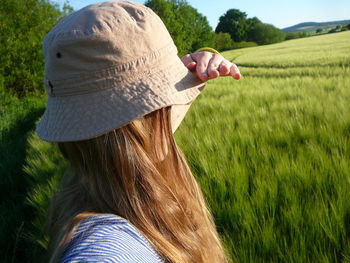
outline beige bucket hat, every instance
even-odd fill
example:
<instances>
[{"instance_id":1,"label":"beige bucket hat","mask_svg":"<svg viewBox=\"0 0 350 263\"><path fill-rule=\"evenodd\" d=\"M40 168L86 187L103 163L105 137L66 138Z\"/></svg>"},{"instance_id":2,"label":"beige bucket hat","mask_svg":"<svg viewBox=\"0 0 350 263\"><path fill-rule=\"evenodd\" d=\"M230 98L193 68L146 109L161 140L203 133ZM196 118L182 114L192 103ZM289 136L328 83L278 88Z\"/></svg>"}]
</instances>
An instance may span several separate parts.
<instances>
[{"instance_id":1,"label":"beige bucket hat","mask_svg":"<svg viewBox=\"0 0 350 263\"><path fill-rule=\"evenodd\" d=\"M137 3L126 1L110 1L92 4L64 18L45 36L43 45L45 61L45 82L48 98L45 112L37 126L37 133L43 140L55 142L84 140L95 137L119 127L125 125L134 119L163 107L176 104L185 104L195 99L205 87L205 83L188 70L177 55L177 49L170 35L160 18L149 8Z\"/></svg>"}]
</instances>

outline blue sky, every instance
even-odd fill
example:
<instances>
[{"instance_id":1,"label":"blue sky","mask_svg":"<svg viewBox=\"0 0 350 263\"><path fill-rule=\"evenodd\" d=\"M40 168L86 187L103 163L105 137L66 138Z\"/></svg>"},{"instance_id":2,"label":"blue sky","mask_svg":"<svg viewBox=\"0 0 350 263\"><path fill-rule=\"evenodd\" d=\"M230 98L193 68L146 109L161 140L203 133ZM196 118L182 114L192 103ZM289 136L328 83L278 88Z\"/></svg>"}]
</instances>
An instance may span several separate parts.
<instances>
[{"instance_id":1,"label":"blue sky","mask_svg":"<svg viewBox=\"0 0 350 263\"><path fill-rule=\"evenodd\" d=\"M333 1L325 0L264 0L266 1L259 0L187 0L188 3L195 8L202 14L206 16L213 29L215 29L220 16L224 14L228 9L235 8L247 13L248 17L258 17L262 22L272 24L279 28L282 28L290 26L303 22L318 22L342 20L346 20L350 19L350 0L335 0ZM95 2L100 2L97 0L70 0L69 3L76 10ZM55 2L62 4L65 0L52 0ZM145 0L132 0L143 4Z\"/></svg>"}]
</instances>

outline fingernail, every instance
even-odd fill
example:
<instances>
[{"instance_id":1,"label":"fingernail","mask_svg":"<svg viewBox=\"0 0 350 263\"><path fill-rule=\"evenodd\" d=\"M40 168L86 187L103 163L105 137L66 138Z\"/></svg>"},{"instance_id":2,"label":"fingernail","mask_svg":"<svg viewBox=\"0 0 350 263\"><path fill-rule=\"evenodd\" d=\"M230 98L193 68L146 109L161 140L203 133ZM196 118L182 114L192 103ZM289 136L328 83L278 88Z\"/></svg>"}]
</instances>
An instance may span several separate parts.
<instances>
[{"instance_id":1,"label":"fingernail","mask_svg":"<svg viewBox=\"0 0 350 263\"><path fill-rule=\"evenodd\" d=\"M196 67L196 63L194 62L192 62L188 64L187 67L189 70L193 72L194 70L195 72Z\"/></svg>"},{"instance_id":2,"label":"fingernail","mask_svg":"<svg viewBox=\"0 0 350 263\"><path fill-rule=\"evenodd\" d=\"M224 66L224 71L226 74L229 73L230 69L226 66Z\"/></svg>"},{"instance_id":3,"label":"fingernail","mask_svg":"<svg viewBox=\"0 0 350 263\"><path fill-rule=\"evenodd\" d=\"M208 78L208 75L205 73L203 73L201 74L203 78Z\"/></svg>"}]
</instances>

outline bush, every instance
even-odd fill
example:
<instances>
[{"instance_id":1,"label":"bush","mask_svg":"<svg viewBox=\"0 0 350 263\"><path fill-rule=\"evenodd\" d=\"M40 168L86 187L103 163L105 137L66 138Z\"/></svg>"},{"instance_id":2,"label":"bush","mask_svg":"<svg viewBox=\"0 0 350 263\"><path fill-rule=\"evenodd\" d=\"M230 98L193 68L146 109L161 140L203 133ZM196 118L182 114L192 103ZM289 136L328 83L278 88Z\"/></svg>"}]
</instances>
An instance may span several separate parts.
<instances>
[{"instance_id":1,"label":"bush","mask_svg":"<svg viewBox=\"0 0 350 263\"><path fill-rule=\"evenodd\" d=\"M218 50L221 51L236 49L259 46L254 42L248 42L244 41L240 42L234 42L231 38L229 33L225 33L219 32L221 33L215 33L215 38L214 45L213 47Z\"/></svg>"},{"instance_id":2,"label":"bush","mask_svg":"<svg viewBox=\"0 0 350 263\"><path fill-rule=\"evenodd\" d=\"M45 34L65 15L72 10L67 4L62 12L57 5L53 5L49 0L2 0L0 7L0 67L0 75L4 76L4 88L8 91L22 97L31 92L43 92L43 67L42 41Z\"/></svg>"},{"instance_id":3,"label":"bush","mask_svg":"<svg viewBox=\"0 0 350 263\"><path fill-rule=\"evenodd\" d=\"M221 51L230 50L234 48L234 42L231 38L230 34L229 33L225 33L219 32L221 33L215 33L214 44L213 46L216 50Z\"/></svg>"},{"instance_id":4,"label":"bush","mask_svg":"<svg viewBox=\"0 0 350 263\"><path fill-rule=\"evenodd\" d=\"M258 23L248 32L248 36L249 40L255 42L260 45L264 45L269 44L281 42L285 40L285 33L279 29L269 24Z\"/></svg>"}]
</instances>

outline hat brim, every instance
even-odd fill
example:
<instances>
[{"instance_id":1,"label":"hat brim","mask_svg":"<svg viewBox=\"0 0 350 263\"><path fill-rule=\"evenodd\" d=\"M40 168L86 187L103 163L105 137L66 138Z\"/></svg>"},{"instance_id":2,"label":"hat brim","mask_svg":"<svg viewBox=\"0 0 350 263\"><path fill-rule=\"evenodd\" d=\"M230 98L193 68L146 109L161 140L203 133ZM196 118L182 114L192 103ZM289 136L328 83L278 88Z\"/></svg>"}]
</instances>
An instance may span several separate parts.
<instances>
[{"instance_id":1,"label":"hat brim","mask_svg":"<svg viewBox=\"0 0 350 263\"><path fill-rule=\"evenodd\" d=\"M46 141L56 142L77 141L93 138L125 125L135 119L160 108L176 104L186 104L195 99L205 87L205 82L203 82L193 73L186 68L180 59L176 57L173 62L160 70L151 73L129 83L91 93L79 95L59 97L49 96L45 112L37 126L36 131L40 138Z\"/></svg>"}]
</instances>

